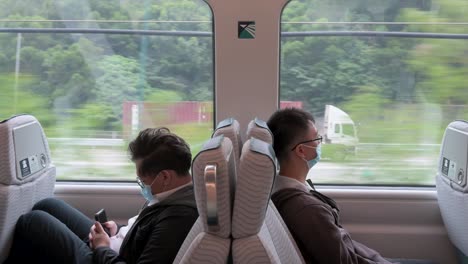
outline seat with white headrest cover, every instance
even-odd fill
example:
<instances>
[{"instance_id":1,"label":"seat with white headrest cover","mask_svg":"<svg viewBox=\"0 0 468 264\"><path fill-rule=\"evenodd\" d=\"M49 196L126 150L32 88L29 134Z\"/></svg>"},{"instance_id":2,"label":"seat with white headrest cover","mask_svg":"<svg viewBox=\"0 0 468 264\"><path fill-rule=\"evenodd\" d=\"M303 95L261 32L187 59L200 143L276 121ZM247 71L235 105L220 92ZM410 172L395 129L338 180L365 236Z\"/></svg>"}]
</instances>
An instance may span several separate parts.
<instances>
[{"instance_id":1,"label":"seat with white headrest cover","mask_svg":"<svg viewBox=\"0 0 468 264\"><path fill-rule=\"evenodd\" d=\"M213 133L212 137L217 137L215 136L223 135L231 140L233 146L235 157L236 167L238 167L239 163L240 154L242 146L242 141L240 135L240 127L238 121L233 118L227 118L218 123L217 127Z\"/></svg>"},{"instance_id":2,"label":"seat with white headrest cover","mask_svg":"<svg viewBox=\"0 0 468 264\"><path fill-rule=\"evenodd\" d=\"M287 263L292 259L299 260L303 263L304 262L300 251L296 243L289 230L275 206L273 202L270 199L265 220L266 225L273 240L274 245L277 251L282 263ZM273 146L273 136L265 121L256 118L250 122L247 129L246 134L247 139L254 138L260 139ZM294 256L289 256L291 254Z\"/></svg>"},{"instance_id":3,"label":"seat with white headrest cover","mask_svg":"<svg viewBox=\"0 0 468 264\"><path fill-rule=\"evenodd\" d=\"M232 250L233 259L234 263L304 263L303 258L299 255L291 242L286 230L277 219L278 215L269 207L271 191L277 172L277 162L271 145L261 140L254 138L250 138L243 146L237 178L236 191L233 210L232 235L234 240ZM270 228L267 223L271 224Z\"/></svg>"},{"instance_id":4,"label":"seat with white headrest cover","mask_svg":"<svg viewBox=\"0 0 468 264\"><path fill-rule=\"evenodd\" d=\"M51 162L49 146L43 130L37 119L29 115L19 115L0 122L0 237L0 263L4 261L8 255L11 244L15 226L19 216L30 211L35 203L43 199L53 195L56 171Z\"/></svg>"},{"instance_id":5,"label":"seat with white headrest cover","mask_svg":"<svg viewBox=\"0 0 468 264\"><path fill-rule=\"evenodd\" d=\"M253 137L261 140L273 145L273 137L272 133L269 129L266 122L258 118L254 118L256 119L250 121L247 128L246 133L246 138L249 139Z\"/></svg>"},{"instance_id":6,"label":"seat with white headrest cover","mask_svg":"<svg viewBox=\"0 0 468 264\"><path fill-rule=\"evenodd\" d=\"M209 140L203 145L202 149L194 159L192 166L192 172L194 187L195 197L199 214L199 217L186 238L173 263L226 263L230 252L231 236L231 206L234 188L231 184L230 177L234 177L235 172L234 153L232 144L230 139L221 135L213 138Z\"/></svg>"},{"instance_id":7,"label":"seat with white headrest cover","mask_svg":"<svg viewBox=\"0 0 468 264\"><path fill-rule=\"evenodd\" d=\"M457 120L449 124L445 131L441 147L439 163L436 179L436 184L439 204L444 223L446 227L451 241L460 252L460 263L464 263L468 262L468 226L466 222L468 218L468 186L467 182L468 146L468 121Z\"/></svg>"}]
</instances>

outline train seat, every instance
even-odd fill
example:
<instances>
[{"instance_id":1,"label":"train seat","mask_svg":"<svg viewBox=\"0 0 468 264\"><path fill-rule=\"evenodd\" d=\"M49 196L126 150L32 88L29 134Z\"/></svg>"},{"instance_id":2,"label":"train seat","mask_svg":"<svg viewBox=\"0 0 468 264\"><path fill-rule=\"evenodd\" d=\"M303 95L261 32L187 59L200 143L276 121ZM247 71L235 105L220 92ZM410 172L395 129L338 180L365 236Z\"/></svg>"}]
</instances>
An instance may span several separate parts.
<instances>
[{"instance_id":1,"label":"train seat","mask_svg":"<svg viewBox=\"0 0 468 264\"><path fill-rule=\"evenodd\" d=\"M213 133L212 137L217 137L215 136L223 135L231 140L233 146L234 152L235 157L236 167L237 168L239 164L239 160L242 146L242 142L240 134L240 127L238 121L233 118L227 118L218 123L217 127L216 128Z\"/></svg>"},{"instance_id":2,"label":"train seat","mask_svg":"<svg viewBox=\"0 0 468 264\"><path fill-rule=\"evenodd\" d=\"M47 140L41 125L35 117L28 115L19 115L0 122L0 237L0 264L6 259L11 246L15 225L19 216L30 211L35 203L43 199L53 195L55 182L56 172L55 167L51 162L50 152Z\"/></svg>"},{"instance_id":3,"label":"train seat","mask_svg":"<svg viewBox=\"0 0 468 264\"><path fill-rule=\"evenodd\" d=\"M438 169L436 177L436 183L439 205L444 223L446 227L451 241L457 249L460 263L468 263L468 229L466 223L466 219L468 219L468 187L467 183L468 143L468 121L457 120L449 124L445 131L442 143Z\"/></svg>"},{"instance_id":4,"label":"train seat","mask_svg":"<svg viewBox=\"0 0 468 264\"><path fill-rule=\"evenodd\" d=\"M233 187L230 178L235 177L235 163L233 146L229 138L220 135L208 140L194 159L192 166L192 174L194 185L195 197L199 214L199 218L195 223L181 247L173 263L226 263L229 257L231 242L231 218Z\"/></svg>"},{"instance_id":5,"label":"train seat","mask_svg":"<svg viewBox=\"0 0 468 264\"><path fill-rule=\"evenodd\" d=\"M232 191L235 192L236 181L236 177L239 164L240 154L242 146L242 142L240 134L240 127L238 121L233 118L227 118L218 123L217 127L213 133L212 137L214 137L222 135L230 139L232 143L233 148L234 162L235 163L234 170L235 170L230 176L230 185L233 186ZM234 193L231 193L231 197L234 197Z\"/></svg>"},{"instance_id":6,"label":"train seat","mask_svg":"<svg viewBox=\"0 0 468 264\"><path fill-rule=\"evenodd\" d=\"M304 262L300 251L296 243L289 230L275 206L273 202L270 199L267 211L265 221L268 228L273 238L273 242L277 251L281 251L281 249L287 248L288 252L296 252L290 254L294 254L303 262ZM253 137L261 140L273 146L273 137L272 133L269 129L266 122L260 119L256 118L249 122L246 132L246 138L249 139ZM285 254L281 253L279 255L281 259Z\"/></svg>"},{"instance_id":7,"label":"train seat","mask_svg":"<svg viewBox=\"0 0 468 264\"><path fill-rule=\"evenodd\" d=\"M303 263L302 256L298 255L291 241L282 225L277 221L272 221L276 215L267 213L269 207L271 191L277 172L277 162L271 145L261 140L254 138L250 138L243 146L237 178L236 190L233 209L232 232L233 241L232 250L233 263ZM268 223L273 224L269 228Z\"/></svg>"}]
</instances>

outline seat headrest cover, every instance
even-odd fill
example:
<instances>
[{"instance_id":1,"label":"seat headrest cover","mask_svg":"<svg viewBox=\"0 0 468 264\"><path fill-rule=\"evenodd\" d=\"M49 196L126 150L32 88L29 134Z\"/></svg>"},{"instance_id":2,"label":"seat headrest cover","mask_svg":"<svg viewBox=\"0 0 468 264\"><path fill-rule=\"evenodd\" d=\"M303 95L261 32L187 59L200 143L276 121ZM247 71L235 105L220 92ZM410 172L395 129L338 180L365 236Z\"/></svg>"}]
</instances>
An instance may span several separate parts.
<instances>
[{"instance_id":1,"label":"seat headrest cover","mask_svg":"<svg viewBox=\"0 0 468 264\"><path fill-rule=\"evenodd\" d=\"M255 124L259 127L266 129L270 130L269 129L267 123L263 120L260 119L256 117L254 120Z\"/></svg>"},{"instance_id":2,"label":"seat headrest cover","mask_svg":"<svg viewBox=\"0 0 468 264\"><path fill-rule=\"evenodd\" d=\"M444 135L441 148L438 171L438 176L441 177L444 182L450 185L453 189L464 193L468 193L467 178L468 147L468 122L461 120L457 120L450 123L446 129Z\"/></svg>"},{"instance_id":3,"label":"seat headrest cover","mask_svg":"<svg viewBox=\"0 0 468 264\"><path fill-rule=\"evenodd\" d=\"M224 120L219 123L216 129L213 133L212 137L217 137L215 136L223 135L231 140L235 153L236 166L238 166L239 159L242 145L242 143L240 135L240 127L238 121L232 118L229 118Z\"/></svg>"},{"instance_id":4,"label":"seat headrest cover","mask_svg":"<svg viewBox=\"0 0 468 264\"><path fill-rule=\"evenodd\" d=\"M271 145L265 142L255 138L251 138L243 146L239 169L238 173L233 213L233 219L232 234L234 238L240 238L253 235L259 232L264 221L272 189L273 183L277 174L277 162Z\"/></svg>"},{"instance_id":5,"label":"seat headrest cover","mask_svg":"<svg viewBox=\"0 0 468 264\"><path fill-rule=\"evenodd\" d=\"M251 138L249 147L252 152L256 152L260 154L264 155L270 158L275 167L277 167L276 157L273 149L271 145L261 140L255 138Z\"/></svg>"},{"instance_id":6,"label":"seat headrest cover","mask_svg":"<svg viewBox=\"0 0 468 264\"><path fill-rule=\"evenodd\" d=\"M50 161L50 150L43 130L37 119L29 115L19 115L6 120L0 124L0 158L0 184L9 185L17 185L34 180L41 175L42 171L53 166Z\"/></svg>"},{"instance_id":7,"label":"seat headrest cover","mask_svg":"<svg viewBox=\"0 0 468 264\"><path fill-rule=\"evenodd\" d=\"M249 139L253 137L261 140L266 142L270 144L273 144L273 136L265 121L261 120L262 119L255 118L255 119L250 122L249 122L246 133L247 139Z\"/></svg>"},{"instance_id":8,"label":"seat headrest cover","mask_svg":"<svg viewBox=\"0 0 468 264\"><path fill-rule=\"evenodd\" d=\"M203 144L201 149L200 152L204 152L203 151L215 149L221 147L221 145L224 139L224 135L221 135L214 137Z\"/></svg>"},{"instance_id":9,"label":"seat headrest cover","mask_svg":"<svg viewBox=\"0 0 468 264\"><path fill-rule=\"evenodd\" d=\"M224 238L228 238L231 232L231 203L234 187L230 178L235 176L235 170L232 144L229 138L222 136L218 136L207 141L204 145L202 150L194 159L192 165L192 174L194 185L195 197L200 218L203 224L205 232Z\"/></svg>"},{"instance_id":10,"label":"seat headrest cover","mask_svg":"<svg viewBox=\"0 0 468 264\"><path fill-rule=\"evenodd\" d=\"M233 124L234 120L233 118L227 118L219 122L215 130L225 127L229 126Z\"/></svg>"}]
</instances>

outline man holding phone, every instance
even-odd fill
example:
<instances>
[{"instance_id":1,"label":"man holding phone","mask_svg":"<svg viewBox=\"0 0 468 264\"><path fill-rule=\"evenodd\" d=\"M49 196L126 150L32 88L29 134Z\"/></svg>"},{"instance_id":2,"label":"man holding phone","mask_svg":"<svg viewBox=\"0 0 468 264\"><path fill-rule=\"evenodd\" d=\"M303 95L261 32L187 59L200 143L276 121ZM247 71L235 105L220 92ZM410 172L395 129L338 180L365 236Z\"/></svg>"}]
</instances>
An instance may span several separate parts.
<instances>
[{"instance_id":1,"label":"man holding phone","mask_svg":"<svg viewBox=\"0 0 468 264\"><path fill-rule=\"evenodd\" d=\"M7 263L43 262L48 263L172 263L180 247L198 216L189 169L191 164L191 153L189 147L185 141L165 128L143 130L129 145L129 152L136 167L137 181L146 200L145 204L137 216L130 218L126 226L117 225L114 221L107 221L104 210L97 213L98 221L94 222L73 207L60 200L52 198L44 199L35 205L32 212L20 217L17 224L12 249Z\"/></svg>"}]
</instances>

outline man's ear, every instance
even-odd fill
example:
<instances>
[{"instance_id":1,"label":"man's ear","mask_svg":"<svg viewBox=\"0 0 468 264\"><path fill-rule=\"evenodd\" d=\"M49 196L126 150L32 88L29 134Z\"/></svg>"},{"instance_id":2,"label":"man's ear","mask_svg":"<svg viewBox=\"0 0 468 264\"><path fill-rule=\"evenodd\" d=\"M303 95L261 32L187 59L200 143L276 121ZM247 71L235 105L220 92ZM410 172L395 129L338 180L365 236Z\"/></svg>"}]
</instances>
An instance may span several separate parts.
<instances>
[{"instance_id":1,"label":"man's ear","mask_svg":"<svg viewBox=\"0 0 468 264\"><path fill-rule=\"evenodd\" d=\"M304 146L303 148L302 144L298 145L294 150L295 154L303 159L307 158L305 157L306 155L304 151Z\"/></svg>"},{"instance_id":2,"label":"man's ear","mask_svg":"<svg viewBox=\"0 0 468 264\"><path fill-rule=\"evenodd\" d=\"M171 184L173 175L172 174L169 170L165 170L161 171L161 176L160 176L162 179L162 185L165 186L169 186Z\"/></svg>"}]
</instances>

